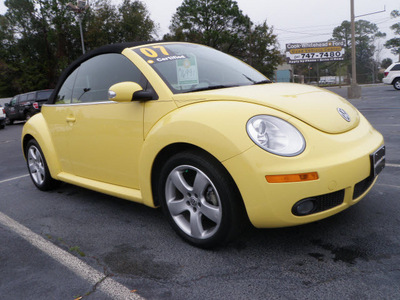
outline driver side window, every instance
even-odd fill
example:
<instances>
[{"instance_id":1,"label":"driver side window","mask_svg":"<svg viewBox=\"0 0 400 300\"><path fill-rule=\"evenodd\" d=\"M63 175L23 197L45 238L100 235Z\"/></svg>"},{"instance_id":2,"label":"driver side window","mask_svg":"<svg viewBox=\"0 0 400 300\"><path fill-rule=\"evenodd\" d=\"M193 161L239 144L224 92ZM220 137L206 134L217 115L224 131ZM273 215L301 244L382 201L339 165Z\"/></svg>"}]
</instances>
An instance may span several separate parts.
<instances>
[{"instance_id":1,"label":"driver side window","mask_svg":"<svg viewBox=\"0 0 400 300\"><path fill-rule=\"evenodd\" d=\"M110 54L104 54L96 56L84 62L70 74L64 82L58 93L55 104L65 104L108 101L108 89L115 83L126 81L133 81L144 87L146 81L144 76L136 66L128 59L124 55L112 53Z\"/></svg>"},{"instance_id":2,"label":"driver side window","mask_svg":"<svg viewBox=\"0 0 400 300\"><path fill-rule=\"evenodd\" d=\"M108 101L108 91L111 86L116 83L126 81L132 81L137 83L143 87L142 81L144 77L137 67L130 61L127 58L120 54L104 54L92 58L81 65L76 78L72 96L73 102L91 102Z\"/></svg>"}]
</instances>

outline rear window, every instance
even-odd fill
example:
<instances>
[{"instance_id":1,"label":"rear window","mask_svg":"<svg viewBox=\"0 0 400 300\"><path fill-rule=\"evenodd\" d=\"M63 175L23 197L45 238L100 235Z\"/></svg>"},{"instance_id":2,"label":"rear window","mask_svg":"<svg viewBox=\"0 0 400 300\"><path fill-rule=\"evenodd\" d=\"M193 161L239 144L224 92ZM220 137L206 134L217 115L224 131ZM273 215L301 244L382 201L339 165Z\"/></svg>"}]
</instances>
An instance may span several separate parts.
<instances>
[{"instance_id":1,"label":"rear window","mask_svg":"<svg viewBox=\"0 0 400 300\"><path fill-rule=\"evenodd\" d=\"M400 69L400 64L397 64L393 66L391 70L392 71L399 71Z\"/></svg>"},{"instance_id":2,"label":"rear window","mask_svg":"<svg viewBox=\"0 0 400 300\"><path fill-rule=\"evenodd\" d=\"M52 94L52 90L48 90L46 91L42 91L38 92L37 96L37 100L47 100L49 99L51 94Z\"/></svg>"},{"instance_id":3,"label":"rear window","mask_svg":"<svg viewBox=\"0 0 400 300\"><path fill-rule=\"evenodd\" d=\"M35 99L35 93L29 93L28 96L27 100L29 100L30 101Z\"/></svg>"}]
</instances>

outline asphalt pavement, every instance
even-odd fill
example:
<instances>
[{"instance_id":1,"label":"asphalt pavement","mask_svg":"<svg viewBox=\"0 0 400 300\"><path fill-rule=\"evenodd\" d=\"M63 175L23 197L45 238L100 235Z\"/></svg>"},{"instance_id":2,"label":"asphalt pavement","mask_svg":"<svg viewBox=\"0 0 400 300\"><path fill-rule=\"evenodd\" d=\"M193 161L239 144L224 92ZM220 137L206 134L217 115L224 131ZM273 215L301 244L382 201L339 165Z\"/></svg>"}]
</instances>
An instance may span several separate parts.
<instances>
[{"instance_id":1,"label":"asphalt pavement","mask_svg":"<svg viewBox=\"0 0 400 300\"><path fill-rule=\"evenodd\" d=\"M400 136L400 92L389 86L362 87L363 98L351 101L384 136L387 149L387 165L371 192L358 204L339 214L321 221L297 227L278 229L251 229L234 243L222 248L206 251L188 245L176 236L159 210L66 184L51 192L42 192L36 189L28 176L20 145L20 136L23 123L18 123L0 130L0 294L2 299L175 299L400 299L400 289ZM347 88L331 88L333 92L346 96Z\"/></svg>"}]
</instances>

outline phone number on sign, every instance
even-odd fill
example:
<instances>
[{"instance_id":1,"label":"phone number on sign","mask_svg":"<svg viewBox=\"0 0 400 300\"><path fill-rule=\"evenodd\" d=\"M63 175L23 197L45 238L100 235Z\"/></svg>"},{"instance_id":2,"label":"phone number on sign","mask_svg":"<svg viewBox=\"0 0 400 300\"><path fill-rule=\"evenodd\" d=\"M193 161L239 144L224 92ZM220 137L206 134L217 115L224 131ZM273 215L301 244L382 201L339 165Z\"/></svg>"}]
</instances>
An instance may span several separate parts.
<instances>
[{"instance_id":1,"label":"phone number on sign","mask_svg":"<svg viewBox=\"0 0 400 300\"><path fill-rule=\"evenodd\" d=\"M327 52L311 53L307 53L299 54L295 55L292 59L310 59L315 58L313 59L320 58L337 58L342 56L342 52L337 51L335 52Z\"/></svg>"}]
</instances>

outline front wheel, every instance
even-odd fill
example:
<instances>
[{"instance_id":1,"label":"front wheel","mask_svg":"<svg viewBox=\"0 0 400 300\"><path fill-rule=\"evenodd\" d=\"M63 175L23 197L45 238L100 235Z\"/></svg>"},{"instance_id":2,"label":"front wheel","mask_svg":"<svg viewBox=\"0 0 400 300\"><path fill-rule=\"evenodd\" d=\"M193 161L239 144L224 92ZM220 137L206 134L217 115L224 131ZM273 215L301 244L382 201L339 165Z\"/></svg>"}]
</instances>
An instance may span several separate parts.
<instances>
[{"instance_id":1,"label":"front wheel","mask_svg":"<svg viewBox=\"0 0 400 300\"><path fill-rule=\"evenodd\" d=\"M55 187L58 183L58 181L54 180L51 176L44 156L42 151L40 147L36 141L32 139L28 143L26 149L26 155L28 170L31 178L33 182L37 188L44 191L49 190Z\"/></svg>"},{"instance_id":2,"label":"front wheel","mask_svg":"<svg viewBox=\"0 0 400 300\"><path fill-rule=\"evenodd\" d=\"M396 90L400 90L400 78L396 79L393 83L393 85Z\"/></svg>"},{"instance_id":3,"label":"front wheel","mask_svg":"<svg viewBox=\"0 0 400 300\"><path fill-rule=\"evenodd\" d=\"M236 237L242 226L243 207L240 195L230 175L217 160L201 152L182 152L171 157L161 169L158 186L158 194L164 212L173 228L183 239L196 246L204 248L208 248L223 244Z\"/></svg>"}]
</instances>

